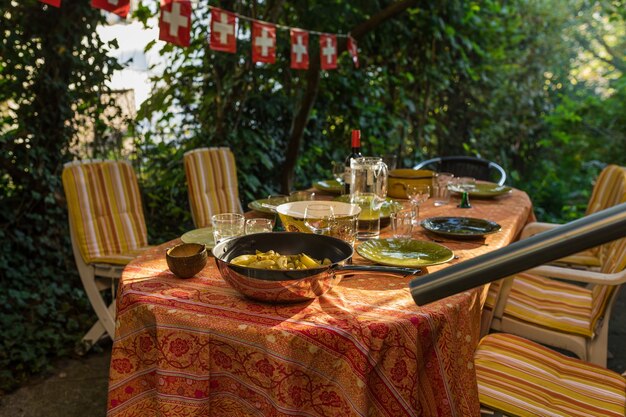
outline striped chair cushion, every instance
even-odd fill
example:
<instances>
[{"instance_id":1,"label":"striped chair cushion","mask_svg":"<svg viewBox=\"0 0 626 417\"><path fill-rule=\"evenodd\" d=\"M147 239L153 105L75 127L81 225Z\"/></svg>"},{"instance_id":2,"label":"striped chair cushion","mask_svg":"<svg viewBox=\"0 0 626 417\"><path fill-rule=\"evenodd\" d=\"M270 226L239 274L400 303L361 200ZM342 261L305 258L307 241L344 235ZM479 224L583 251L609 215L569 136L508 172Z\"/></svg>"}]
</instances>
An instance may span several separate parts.
<instances>
[{"instance_id":1,"label":"striped chair cushion","mask_svg":"<svg viewBox=\"0 0 626 417\"><path fill-rule=\"evenodd\" d=\"M475 354L475 366L477 377L480 403L491 409L501 411L508 415L523 416L549 416L588 417L593 416L616 417L625 415L626 378L610 370L566 356L523 338L508 334L489 334L481 340Z\"/></svg>"},{"instance_id":2,"label":"striped chair cushion","mask_svg":"<svg viewBox=\"0 0 626 417\"><path fill-rule=\"evenodd\" d=\"M598 177L595 184L587 207L586 214L591 214L613 206L626 201L626 188L624 185L626 173L624 168L620 166L611 164L605 167Z\"/></svg>"},{"instance_id":3,"label":"striped chair cushion","mask_svg":"<svg viewBox=\"0 0 626 417\"><path fill-rule=\"evenodd\" d=\"M193 220L196 227L206 227L211 225L211 216L218 213L231 212L243 213L243 209L239 200L237 175L234 154L227 148L201 148L185 153L184 158L185 171L187 180L190 206Z\"/></svg>"},{"instance_id":4,"label":"striped chair cushion","mask_svg":"<svg viewBox=\"0 0 626 417\"><path fill-rule=\"evenodd\" d=\"M592 337L596 323L604 313L607 301L615 286L596 286L592 289L554 279L524 273L516 275L503 314L517 319L562 332L577 334L588 337Z\"/></svg>"},{"instance_id":5,"label":"striped chair cushion","mask_svg":"<svg viewBox=\"0 0 626 417\"><path fill-rule=\"evenodd\" d=\"M66 164L62 174L62 179L68 206L69 217L81 255L87 264L97 262L124 265L137 255L142 249L147 247L147 233L140 194L136 176L131 165L124 161L93 161L91 162L75 162Z\"/></svg>"}]
</instances>

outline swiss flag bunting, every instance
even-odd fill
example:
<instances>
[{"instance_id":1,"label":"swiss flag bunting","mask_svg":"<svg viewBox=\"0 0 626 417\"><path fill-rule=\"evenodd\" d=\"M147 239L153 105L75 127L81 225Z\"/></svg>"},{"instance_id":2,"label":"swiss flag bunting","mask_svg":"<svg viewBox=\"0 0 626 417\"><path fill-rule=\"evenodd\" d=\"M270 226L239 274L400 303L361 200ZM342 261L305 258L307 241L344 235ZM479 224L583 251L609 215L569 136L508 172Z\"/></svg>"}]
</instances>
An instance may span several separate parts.
<instances>
[{"instance_id":1,"label":"swiss flag bunting","mask_svg":"<svg viewBox=\"0 0 626 417\"><path fill-rule=\"evenodd\" d=\"M252 58L253 62L271 63L275 63L276 55L276 27L275 25L257 21L252 21Z\"/></svg>"},{"instance_id":2,"label":"swiss flag bunting","mask_svg":"<svg viewBox=\"0 0 626 417\"><path fill-rule=\"evenodd\" d=\"M56 7L60 7L61 5L61 0L39 0L40 2Z\"/></svg>"},{"instance_id":3,"label":"swiss flag bunting","mask_svg":"<svg viewBox=\"0 0 626 417\"><path fill-rule=\"evenodd\" d=\"M347 48L349 52L349 53L352 58L355 68L359 68L359 64L358 53L357 44L353 37L352 36L348 36L347 44Z\"/></svg>"},{"instance_id":4,"label":"swiss flag bunting","mask_svg":"<svg viewBox=\"0 0 626 417\"><path fill-rule=\"evenodd\" d=\"M333 69L337 69L337 45L336 36L331 34L321 34L320 37L320 53L321 69L326 70Z\"/></svg>"},{"instance_id":5,"label":"swiss flag bunting","mask_svg":"<svg viewBox=\"0 0 626 417\"><path fill-rule=\"evenodd\" d=\"M95 8L102 9L116 14L125 19L130 9L130 0L92 0L91 5Z\"/></svg>"},{"instance_id":6,"label":"swiss flag bunting","mask_svg":"<svg viewBox=\"0 0 626 417\"><path fill-rule=\"evenodd\" d=\"M309 38L309 34L307 31L290 28L291 48L291 69L308 69L309 65L309 56L308 52Z\"/></svg>"},{"instance_id":7,"label":"swiss flag bunting","mask_svg":"<svg viewBox=\"0 0 626 417\"><path fill-rule=\"evenodd\" d=\"M233 13L216 8L211 8L211 22L210 26L211 30L210 39L210 48L217 51L236 53L236 17Z\"/></svg>"},{"instance_id":8,"label":"swiss flag bunting","mask_svg":"<svg viewBox=\"0 0 626 417\"><path fill-rule=\"evenodd\" d=\"M190 45L191 15L192 8L190 0L162 0L161 7L161 13L159 21L159 39L170 43L185 47Z\"/></svg>"}]
</instances>

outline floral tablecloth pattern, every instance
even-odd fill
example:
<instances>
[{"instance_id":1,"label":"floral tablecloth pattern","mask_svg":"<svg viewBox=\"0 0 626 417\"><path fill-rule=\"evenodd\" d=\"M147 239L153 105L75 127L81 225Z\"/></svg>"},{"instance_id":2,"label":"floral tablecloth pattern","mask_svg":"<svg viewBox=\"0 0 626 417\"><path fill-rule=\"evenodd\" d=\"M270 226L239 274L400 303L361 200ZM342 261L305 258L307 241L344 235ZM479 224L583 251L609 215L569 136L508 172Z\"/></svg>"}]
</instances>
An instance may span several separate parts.
<instances>
[{"instance_id":1,"label":"floral tablecloth pattern","mask_svg":"<svg viewBox=\"0 0 626 417\"><path fill-rule=\"evenodd\" d=\"M129 264L125 270L119 287L116 335L112 349L108 405L108 416L470 416L479 416L479 406L473 363L473 352L478 342L483 288L467 291L424 306L415 306L407 286L409 279L378 277L374 274L345 279L326 295L311 302L291 305L269 305L245 299L221 279L213 260L194 279L178 280L167 268L164 252L174 241L154 249ZM506 245L513 241L532 213L531 203L525 193L515 190L511 195L491 200L474 200L472 210L457 209L452 205L436 208L427 203L421 208L422 217L445 215L487 218L502 224L503 230L480 241L445 242L460 257L452 262L458 262ZM434 238L419 230L415 238ZM355 254L354 263L369 263ZM448 265L437 265L427 269L438 270Z\"/></svg>"}]
</instances>

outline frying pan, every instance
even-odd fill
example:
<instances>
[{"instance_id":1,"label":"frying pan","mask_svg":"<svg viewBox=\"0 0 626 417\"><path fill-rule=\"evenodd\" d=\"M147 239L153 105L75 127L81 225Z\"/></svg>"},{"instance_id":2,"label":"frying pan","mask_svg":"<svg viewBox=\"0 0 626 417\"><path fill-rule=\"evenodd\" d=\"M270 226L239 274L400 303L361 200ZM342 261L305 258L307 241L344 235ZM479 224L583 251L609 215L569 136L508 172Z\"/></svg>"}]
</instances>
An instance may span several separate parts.
<instances>
[{"instance_id":1,"label":"frying pan","mask_svg":"<svg viewBox=\"0 0 626 417\"><path fill-rule=\"evenodd\" d=\"M245 296L259 301L277 303L291 303L311 300L324 294L341 281L342 276L346 274L359 274L377 272L386 276L414 276L421 273L420 269L378 266L353 265L349 263L353 254L352 246L342 240L328 236L296 232L274 232L247 235L225 240L217 244L212 250L218 268L223 279ZM235 257L245 254L253 254L258 250L264 252L272 250L283 255L291 255L304 253L315 259L322 260L327 257L332 264L309 269L295 270L268 270L247 267L230 263Z\"/></svg>"}]
</instances>

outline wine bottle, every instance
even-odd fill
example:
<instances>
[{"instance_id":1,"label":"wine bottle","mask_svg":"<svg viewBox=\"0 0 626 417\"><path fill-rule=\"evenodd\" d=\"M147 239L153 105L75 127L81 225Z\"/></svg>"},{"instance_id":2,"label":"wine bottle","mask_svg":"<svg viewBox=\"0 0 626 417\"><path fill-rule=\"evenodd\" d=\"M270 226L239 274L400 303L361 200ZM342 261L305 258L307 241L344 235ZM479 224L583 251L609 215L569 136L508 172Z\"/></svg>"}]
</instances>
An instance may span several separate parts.
<instances>
[{"instance_id":1,"label":"wine bottle","mask_svg":"<svg viewBox=\"0 0 626 417\"><path fill-rule=\"evenodd\" d=\"M350 194L351 173L350 168L350 163L352 159L358 158L363 156L361 153L361 134L360 130L352 130L351 137L351 154L345 159L345 163L344 184L343 194Z\"/></svg>"}]
</instances>

